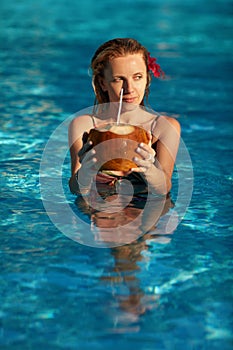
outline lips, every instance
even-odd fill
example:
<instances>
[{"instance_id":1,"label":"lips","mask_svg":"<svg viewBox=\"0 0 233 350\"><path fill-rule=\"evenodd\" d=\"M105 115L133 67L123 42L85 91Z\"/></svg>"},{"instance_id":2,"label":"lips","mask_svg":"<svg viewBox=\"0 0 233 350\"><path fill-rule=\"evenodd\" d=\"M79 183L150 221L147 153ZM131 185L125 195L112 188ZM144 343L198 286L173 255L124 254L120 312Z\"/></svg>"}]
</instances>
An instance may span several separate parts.
<instances>
[{"instance_id":1,"label":"lips","mask_svg":"<svg viewBox=\"0 0 233 350\"><path fill-rule=\"evenodd\" d=\"M123 102L130 103L134 103L136 101L136 97L128 97L130 98L124 97L123 100Z\"/></svg>"}]
</instances>

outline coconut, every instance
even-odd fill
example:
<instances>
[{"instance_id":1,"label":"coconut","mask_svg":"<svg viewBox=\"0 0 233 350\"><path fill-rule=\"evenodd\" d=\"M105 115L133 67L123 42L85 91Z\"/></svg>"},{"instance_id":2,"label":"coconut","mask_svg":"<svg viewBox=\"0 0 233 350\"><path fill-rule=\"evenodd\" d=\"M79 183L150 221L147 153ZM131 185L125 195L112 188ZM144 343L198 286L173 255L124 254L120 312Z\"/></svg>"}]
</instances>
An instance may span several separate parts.
<instances>
[{"instance_id":1,"label":"coconut","mask_svg":"<svg viewBox=\"0 0 233 350\"><path fill-rule=\"evenodd\" d=\"M141 127L127 124L121 124L109 124L102 127L91 129L89 135L88 140L91 140L96 151L96 156L101 171L102 170L106 170L128 172L132 168L138 167L132 159L136 156L140 158L140 155L135 152L136 149L141 142L148 144L149 139L147 132Z\"/></svg>"}]
</instances>

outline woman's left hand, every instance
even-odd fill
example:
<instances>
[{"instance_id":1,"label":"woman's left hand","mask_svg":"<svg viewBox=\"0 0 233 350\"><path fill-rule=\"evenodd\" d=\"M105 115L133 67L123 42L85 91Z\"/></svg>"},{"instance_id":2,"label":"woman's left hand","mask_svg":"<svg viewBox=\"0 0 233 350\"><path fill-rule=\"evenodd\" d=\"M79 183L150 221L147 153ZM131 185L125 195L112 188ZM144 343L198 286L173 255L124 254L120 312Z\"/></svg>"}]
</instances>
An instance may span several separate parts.
<instances>
[{"instance_id":1,"label":"woman's left hand","mask_svg":"<svg viewBox=\"0 0 233 350\"><path fill-rule=\"evenodd\" d=\"M141 157L134 157L133 161L137 164L138 167L136 168L132 168L131 171L136 172L141 172L146 174L150 168L154 165L156 152L154 150L151 146L144 143L140 143L137 148L136 151L140 156Z\"/></svg>"}]
</instances>

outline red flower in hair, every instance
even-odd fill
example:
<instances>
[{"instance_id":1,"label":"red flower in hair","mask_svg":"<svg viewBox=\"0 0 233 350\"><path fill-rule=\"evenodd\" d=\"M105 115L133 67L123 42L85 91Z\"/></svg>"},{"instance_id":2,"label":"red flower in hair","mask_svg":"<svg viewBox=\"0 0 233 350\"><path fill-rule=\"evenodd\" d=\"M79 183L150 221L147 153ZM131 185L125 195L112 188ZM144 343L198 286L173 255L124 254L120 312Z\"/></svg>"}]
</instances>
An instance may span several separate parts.
<instances>
[{"instance_id":1,"label":"red flower in hair","mask_svg":"<svg viewBox=\"0 0 233 350\"><path fill-rule=\"evenodd\" d=\"M156 63L156 58L151 57L149 52L148 55L148 68L153 74L156 78L158 78L165 75L164 74L164 73L161 68L159 64Z\"/></svg>"}]
</instances>

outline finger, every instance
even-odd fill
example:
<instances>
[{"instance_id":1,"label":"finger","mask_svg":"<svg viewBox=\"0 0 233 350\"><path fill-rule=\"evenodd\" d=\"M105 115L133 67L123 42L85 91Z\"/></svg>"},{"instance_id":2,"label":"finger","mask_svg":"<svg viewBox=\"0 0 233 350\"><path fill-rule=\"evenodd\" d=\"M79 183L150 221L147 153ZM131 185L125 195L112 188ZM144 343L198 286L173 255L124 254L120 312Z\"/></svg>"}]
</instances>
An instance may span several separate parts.
<instances>
[{"instance_id":1,"label":"finger","mask_svg":"<svg viewBox=\"0 0 233 350\"><path fill-rule=\"evenodd\" d=\"M136 168L131 168L131 172L139 173L144 172L145 172L145 168L144 170L143 167L138 167Z\"/></svg>"},{"instance_id":2,"label":"finger","mask_svg":"<svg viewBox=\"0 0 233 350\"><path fill-rule=\"evenodd\" d=\"M155 150L149 145L144 143L140 143L138 146L138 148L143 150L147 152L150 152L154 154L155 152Z\"/></svg>"},{"instance_id":3,"label":"finger","mask_svg":"<svg viewBox=\"0 0 233 350\"><path fill-rule=\"evenodd\" d=\"M147 135L149 140L148 143L150 147L152 143L152 135L150 131L147 131Z\"/></svg>"},{"instance_id":4,"label":"finger","mask_svg":"<svg viewBox=\"0 0 233 350\"><path fill-rule=\"evenodd\" d=\"M132 168L131 167L131 172L142 173L144 173L148 170L146 169L148 168L144 167L140 166L142 167Z\"/></svg>"},{"instance_id":5,"label":"finger","mask_svg":"<svg viewBox=\"0 0 233 350\"><path fill-rule=\"evenodd\" d=\"M150 141L151 139L152 141L152 135L151 131L147 131L147 135Z\"/></svg>"},{"instance_id":6,"label":"finger","mask_svg":"<svg viewBox=\"0 0 233 350\"><path fill-rule=\"evenodd\" d=\"M97 161L96 156L95 158L96 152L94 149L92 149L83 156L81 161L82 165L85 165L85 167L90 167L94 165Z\"/></svg>"},{"instance_id":7,"label":"finger","mask_svg":"<svg viewBox=\"0 0 233 350\"><path fill-rule=\"evenodd\" d=\"M136 149L136 153L140 154L141 156L144 160L151 160L149 161L154 162L154 158L156 153L153 149L149 147L143 147L145 146L140 147L140 146Z\"/></svg>"},{"instance_id":8,"label":"finger","mask_svg":"<svg viewBox=\"0 0 233 350\"><path fill-rule=\"evenodd\" d=\"M140 159L136 157L134 157L133 161L135 162L138 168L137 168L136 172L141 172L145 173L151 168L154 163L154 159L152 155L150 154L151 155L151 159L143 160L145 159ZM133 169L132 171L134 171Z\"/></svg>"},{"instance_id":9,"label":"finger","mask_svg":"<svg viewBox=\"0 0 233 350\"><path fill-rule=\"evenodd\" d=\"M93 145L92 141L88 141L88 142L84 144L82 148L80 150L78 154L80 158L81 157L93 147Z\"/></svg>"},{"instance_id":10,"label":"finger","mask_svg":"<svg viewBox=\"0 0 233 350\"><path fill-rule=\"evenodd\" d=\"M88 152L92 149L93 145L92 141L87 141L89 142L85 143L82 149L83 154L84 153L87 153Z\"/></svg>"},{"instance_id":11,"label":"finger","mask_svg":"<svg viewBox=\"0 0 233 350\"><path fill-rule=\"evenodd\" d=\"M151 165L151 161L149 161L142 159L137 158L139 157L134 157L133 161L135 162L138 167L142 167L145 168L143 167L149 168Z\"/></svg>"},{"instance_id":12,"label":"finger","mask_svg":"<svg viewBox=\"0 0 233 350\"><path fill-rule=\"evenodd\" d=\"M84 158L89 159L90 157L94 157L92 156L96 153L95 150L94 150L87 146L86 146L80 150L78 154L79 160L81 162L82 162Z\"/></svg>"}]
</instances>

